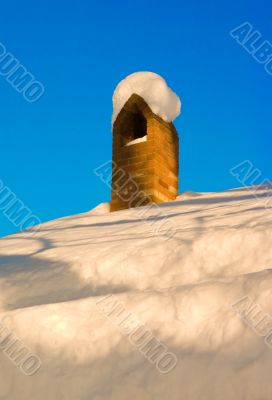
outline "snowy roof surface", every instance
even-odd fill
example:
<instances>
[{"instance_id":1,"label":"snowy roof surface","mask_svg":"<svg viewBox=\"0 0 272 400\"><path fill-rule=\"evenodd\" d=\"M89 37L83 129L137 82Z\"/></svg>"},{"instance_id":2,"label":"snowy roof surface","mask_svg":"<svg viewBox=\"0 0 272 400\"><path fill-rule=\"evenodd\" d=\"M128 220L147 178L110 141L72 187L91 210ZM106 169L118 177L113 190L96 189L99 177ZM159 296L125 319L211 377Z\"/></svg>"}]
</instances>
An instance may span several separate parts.
<instances>
[{"instance_id":1,"label":"snowy roof surface","mask_svg":"<svg viewBox=\"0 0 272 400\"><path fill-rule=\"evenodd\" d=\"M45 223L35 235L29 236L25 232L0 239L0 322L43 361L41 369L31 377L24 376L7 355L14 353L17 358L20 353L12 347L4 351L13 337L5 339L7 332L0 324L0 398L8 400L86 399L99 400L181 400L270 400L272 396L271 370L272 364L272 352L255 329L257 321L265 331L265 324L260 322L264 315L272 315L272 235L271 208L265 208L271 198L272 190L251 188L237 189L219 193L184 193L175 201L150 208L143 213L137 208L110 213L108 204L102 204L90 212ZM163 376L156 365L136 346L129 335L137 328L137 319L144 328L155 336L178 360L175 369ZM260 308L253 307L248 315L252 318L253 329L245 323L231 305L239 303L242 312L246 295ZM175 235L166 240L166 219L175 228ZM120 308L113 313L114 303ZM156 357L154 347L149 353Z\"/></svg>"},{"instance_id":2,"label":"snowy roof surface","mask_svg":"<svg viewBox=\"0 0 272 400\"><path fill-rule=\"evenodd\" d=\"M137 72L128 76L118 84L113 95L113 108L112 123L113 125L119 113L127 101L134 93L142 97L147 103L153 112L167 122L171 122L180 114L181 106L181 102L179 98L168 86L165 80L158 74L151 72Z\"/></svg>"}]
</instances>

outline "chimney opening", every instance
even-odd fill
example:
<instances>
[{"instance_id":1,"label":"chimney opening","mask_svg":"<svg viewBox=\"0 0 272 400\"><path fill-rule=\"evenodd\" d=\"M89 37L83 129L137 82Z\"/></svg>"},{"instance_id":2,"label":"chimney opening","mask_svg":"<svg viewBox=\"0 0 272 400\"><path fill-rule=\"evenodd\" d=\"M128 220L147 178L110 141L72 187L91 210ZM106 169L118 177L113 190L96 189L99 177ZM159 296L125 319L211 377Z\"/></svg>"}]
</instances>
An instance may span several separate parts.
<instances>
[{"instance_id":1,"label":"chimney opening","mask_svg":"<svg viewBox=\"0 0 272 400\"><path fill-rule=\"evenodd\" d=\"M137 139L144 138L147 134L147 121L145 117L141 111L138 108L132 111L127 111L123 117L122 122L120 125L120 132L122 139L122 147L133 141Z\"/></svg>"}]
</instances>

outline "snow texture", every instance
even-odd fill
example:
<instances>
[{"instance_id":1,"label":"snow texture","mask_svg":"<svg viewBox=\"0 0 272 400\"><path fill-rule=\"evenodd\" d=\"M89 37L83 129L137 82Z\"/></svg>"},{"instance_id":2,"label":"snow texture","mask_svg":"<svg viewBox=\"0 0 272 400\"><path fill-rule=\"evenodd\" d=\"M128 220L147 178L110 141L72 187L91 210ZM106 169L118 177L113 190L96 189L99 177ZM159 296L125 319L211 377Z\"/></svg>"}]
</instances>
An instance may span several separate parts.
<instances>
[{"instance_id":1,"label":"snow texture","mask_svg":"<svg viewBox=\"0 0 272 400\"><path fill-rule=\"evenodd\" d=\"M152 72L137 72L128 76L118 84L113 95L113 108L112 123L113 125L119 113L127 101L133 94L137 94L143 98L149 106L153 112L167 122L171 122L180 114L181 104L179 97L169 88L165 80L159 75Z\"/></svg>"},{"instance_id":2,"label":"snow texture","mask_svg":"<svg viewBox=\"0 0 272 400\"><path fill-rule=\"evenodd\" d=\"M147 141L147 137L145 134L145 136L135 139L127 143L126 146L131 146L131 145Z\"/></svg>"},{"instance_id":3,"label":"snow texture","mask_svg":"<svg viewBox=\"0 0 272 400\"><path fill-rule=\"evenodd\" d=\"M264 207L268 191L259 189L257 199L246 187L220 193L185 193L173 202L151 207L147 214L150 223L166 217L176 226L176 234L169 240L164 240L164 232L155 236L150 224L138 218L139 208L110 213L106 203L87 213L64 218L43 224L39 232L32 237L22 233L9 236L0 240L0 318L42 361L42 368L32 377L23 375L0 349L0 399L13 400L129 400L133 399L150 400L272 400L272 351L261 337L245 324L230 305L245 296L249 296L268 314L272 315L272 235L271 210ZM163 375L135 348L121 331L98 310L97 301L110 294L147 327L179 358L174 370Z\"/></svg>"}]
</instances>

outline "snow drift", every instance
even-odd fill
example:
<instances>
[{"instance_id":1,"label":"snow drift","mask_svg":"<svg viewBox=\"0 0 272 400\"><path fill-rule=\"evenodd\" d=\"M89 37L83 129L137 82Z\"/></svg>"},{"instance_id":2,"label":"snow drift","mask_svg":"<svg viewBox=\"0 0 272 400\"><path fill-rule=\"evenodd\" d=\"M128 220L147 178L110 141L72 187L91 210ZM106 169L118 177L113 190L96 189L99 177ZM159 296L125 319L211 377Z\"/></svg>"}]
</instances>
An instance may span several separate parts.
<instances>
[{"instance_id":1,"label":"snow drift","mask_svg":"<svg viewBox=\"0 0 272 400\"><path fill-rule=\"evenodd\" d=\"M128 76L118 84L113 95L113 107L112 124L114 123L119 113L127 101L134 93L142 97L146 102L154 113L166 121L171 122L180 114L181 104L179 97L168 87L166 81L158 74L150 72L137 72Z\"/></svg>"},{"instance_id":2,"label":"snow drift","mask_svg":"<svg viewBox=\"0 0 272 400\"><path fill-rule=\"evenodd\" d=\"M22 233L0 239L0 320L42 360L42 366L34 376L24 376L1 349L2 338L0 333L0 399L17 400L139 400L272 400L272 351L263 339L236 314L230 305L247 295L267 314L272 315L272 245L271 210L264 207L268 190L259 190L257 199L245 188L220 193L198 194L188 192L173 202L150 208L147 215L149 222L161 218L160 211L176 225L176 234L166 241L163 231L155 236L150 224L138 218L138 209L109 213L107 203L90 212L57 220L43 224L39 232L32 237ZM131 343L118 326L103 315L97 305L109 295L134 316L177 356L177 366L170 372L164 375Z\"/></svg>"}]
</instances>

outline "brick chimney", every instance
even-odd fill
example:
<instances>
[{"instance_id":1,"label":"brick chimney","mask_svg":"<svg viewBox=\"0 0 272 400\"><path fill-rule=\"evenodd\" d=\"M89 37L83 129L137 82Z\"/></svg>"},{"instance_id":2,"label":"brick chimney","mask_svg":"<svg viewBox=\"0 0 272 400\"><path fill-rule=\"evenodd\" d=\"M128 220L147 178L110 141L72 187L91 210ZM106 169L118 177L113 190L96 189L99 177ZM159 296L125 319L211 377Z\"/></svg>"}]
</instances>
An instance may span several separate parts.
<instances>
[{"instance_id":1,"label":"brick chimney","mask_svg":"<svg viewBox=\"0 0 272 400\"><path fill-rule=\"evenodd\" d=\"M125 104L115 120L113 127L113 157L111 207L111 211L115 211L145 205L151 203L157 203L168 202L174 200L178 193L178 137L177 132L173 124L165 121L161 118L152 112L147 103L138 94L133 94Z\"/></svg>"}]
</instances>

